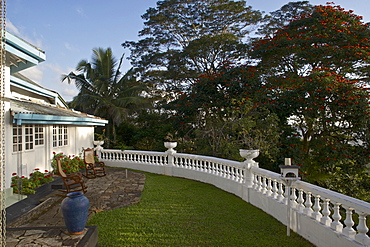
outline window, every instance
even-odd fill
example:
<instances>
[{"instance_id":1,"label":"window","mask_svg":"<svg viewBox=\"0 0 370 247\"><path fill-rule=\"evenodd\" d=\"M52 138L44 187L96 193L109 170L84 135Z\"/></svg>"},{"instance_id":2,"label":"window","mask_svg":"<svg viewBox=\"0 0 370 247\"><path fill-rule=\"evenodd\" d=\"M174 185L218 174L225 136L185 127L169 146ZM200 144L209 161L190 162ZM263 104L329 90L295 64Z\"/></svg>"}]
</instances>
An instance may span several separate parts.
<instances>
[{"instance_id":1,"label":"window","mask_svg":"<svg viewBox=\"0 0 370 247\"><path fill-rule=\"evenodd\" d=\"M22 126L18 125L13 125L13 152L23 151L22 150Z\"/></svg>"},{"instance_id":2,"label":"window","mask_svg":"<svg viewBox=\"0 0 370 247\"><path fill-rule=\"evenodd\" d=\"M33 126L29 124L26 124L25 127L25 150L29 150L33 149L34 145L33 140L34 142L33 127Z\"/></svg>"},{"instance_id":3,"label":"window","mask_svg":"<svg viewBox=\"0 0 370 247\"><path fill-rule=\"evenodd\" d=\"M65 147L67 144L68 146L68 129L66 125L63 127L63 139Z\"/></svg>"},{"instance_id":4,"label":"window","mask_svg":"<svg viewBox=\"0 0 370 247\"><path fill-rule=\"evenodd\" d=\"M52 145L53 147L57 147L58 145L58 141L57 143L58 138L57 133L57 125L53 125L52 134Z\"/></svg>"},{"instance_id":5,"label":"window","mask_svg":"<svg viewBox=\"0 0 370 247\"><path fill-rule=\"evenodd\" d=\"M35 125L35 144L36 146L40 145L44 145L44 127L41 125Z\"/></svg>"},{"instance_id":6,"label":"window","mask_svg":"<svg viewBox=\"0 0 370 247\"><path fill-rule=\"evenodd\" d=\"M53 137L53 147L63 146L68 145L68 127L63 125L53 125L53 131L52 129Z\"/></svg>"},{"instance_id":7,"label":"window","mask_svg":"<svg viewBox=\"0 0 370 247\"><path fill-rule=\"evenodd\" d=\"M64 126L60 125L58 127L58 146L63 146L63 127Z\"/></svg>"}]
</instances>

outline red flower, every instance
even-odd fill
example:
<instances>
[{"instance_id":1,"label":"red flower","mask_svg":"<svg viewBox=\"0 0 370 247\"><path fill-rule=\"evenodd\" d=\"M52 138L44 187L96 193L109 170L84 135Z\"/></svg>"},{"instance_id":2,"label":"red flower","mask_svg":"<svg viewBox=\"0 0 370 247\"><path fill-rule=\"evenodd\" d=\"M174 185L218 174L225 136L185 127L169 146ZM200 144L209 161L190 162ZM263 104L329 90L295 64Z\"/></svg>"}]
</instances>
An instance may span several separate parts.
<instances>
[{"instance_id":1,"label":"red flower","mask_svg":"<svg viewBox=\"0 0 370 247\"><path fill-rule=\"evenodd\" d=\"M46 173L50 171L46 170L45 170Z\"/></svg>"},{"instance_id":2,"label":"red flower","mask_svg":"<svg viewBox=\"0 0 370 247\"><path fill-rule=\"evenodd\" d=\"M40 169L38 168L33 169L37 171Z\"/></svg>"},{"instance_id":3,"label":"red flower","mask_svg":"<svg viewBox=\"0 0 370 247\"><path fill-rule=\"evenodd\" d=\"M25 178L25 176L23 176L20 178Z\"/></svg>"},{"instance_id":4,"label":"red flower","mask_svg":"<svg viewBox=\"0 0 370 247\"><path fill-rule=\"evenodd\" d=\"M12 173L12 176L16 176L18 174L16 173Z\"/></svg>"}]
</instances>

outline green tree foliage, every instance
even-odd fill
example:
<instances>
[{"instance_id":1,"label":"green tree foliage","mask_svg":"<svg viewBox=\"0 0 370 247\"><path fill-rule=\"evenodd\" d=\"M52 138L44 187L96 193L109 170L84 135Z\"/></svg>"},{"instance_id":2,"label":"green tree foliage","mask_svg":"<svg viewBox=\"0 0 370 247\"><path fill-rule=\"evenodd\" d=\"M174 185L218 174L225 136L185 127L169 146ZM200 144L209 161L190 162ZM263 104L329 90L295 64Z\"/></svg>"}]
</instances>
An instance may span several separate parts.
<instances>
[{"instance_id":1,"label":"green tree foliage","mask_svg":"<svg viewBox=\"0 0 370 247\"><path fill-rule=\"evenodd\" d=\"M261 149L261 158L269 164L276 157L279 135L277 127L277 116L269 111L266 106L267 100L264 87L261 87L261 83L257 72L255 68L250 66L232 66L230 64L226 64L216 73L202 75L193 86L191 92L187 93L181 93L180 98L171 104L176 113L178 129L182 134L192 138L193 144L196 148L196 152L226 158L241 159L238 152L239 148L256 149Z\"/></svg>"},{"instance_id":2,"label":"green tree foliage","mask_svg":"<svg viewBox=\"0 0 370 247\"><path fill-rule=\"evenodd\" d=\"M339 7L330 5L324 6L314 6L312 13L306 13L300 16L278 31L272 36L267 36L254 43L252 54L254 58L259 60L258 68L262 70L265 76L265 84L268 90L270 109L281 118L281 129L285 135L282 147L287 148L287 155L293 157L297 164L301 165L306 180L347 194L354 195L349 188L357 188L356 196L362 198L370 197L364 186L369 183L369 177L365 171L365 165L369 163L369 92L365 85L369 78L370 34L369 26L361 21L361 17Z\"/></svg>"},{"instance_id":3,"label":"green tree foliage","mask_svg":"<svg viewBox=\"0 0 370 247\"><path fill-rule=\"evenodd\" d=\"M172 91L186 91L199 75L205 73L213 73L226 60L237 61L246 56L246 45L241 41L261 17L260 12L254 10L246 5L245 1L217 0L165 0L157 1L157 8L149 8L142 17L145 21L145 28L138 33L143 38L137 42L125 42L122 46L130 48L133 65L140 71L143 79L152 83L153 88L168 89Z\"/></svg>"},{"instance_id":4,"label":"green tree foliage","mask_svg":"<svg viewBox=\"0 0 370 247\"><path fill-rule=\"evenodd\" d=\"M291 21L302 15L312 13L313 7L308 1L299 1L297 2L290 2L282 7L278 10L272 12L264 17L262 23L258 29L258 34L263 35L269 36L273 36L276 32L288 25Z\"/></svg>"},{"instance_id":5,"label":"green tree foliage","mask_svg":"<svg viewBox=\"0 0 370 247\"><path fill-rule=\"evenodd\" d=\"M76 84L76 87L80 90L79 94L71 101L71 106L84 112L108 119L109 120L108 131L108 136L113 136L113 143L116 139L116 134L115 127L119 125L130 116L134 114L138 110L150 106L150 102L148 98L144 97L143 93L147 90L146 86L138 81L134 74L133 70L129 70L126 74L122 75L120 70L123 59L123 55L118 63L115 59L110 48L107 49L99 48L93 50L93 54L91 62L84 60L80 61L76 68L79 73L70 72L68 75L63 75L62 81L67 80L70 84L73 80Z\"/></svg>"}]
</instances>

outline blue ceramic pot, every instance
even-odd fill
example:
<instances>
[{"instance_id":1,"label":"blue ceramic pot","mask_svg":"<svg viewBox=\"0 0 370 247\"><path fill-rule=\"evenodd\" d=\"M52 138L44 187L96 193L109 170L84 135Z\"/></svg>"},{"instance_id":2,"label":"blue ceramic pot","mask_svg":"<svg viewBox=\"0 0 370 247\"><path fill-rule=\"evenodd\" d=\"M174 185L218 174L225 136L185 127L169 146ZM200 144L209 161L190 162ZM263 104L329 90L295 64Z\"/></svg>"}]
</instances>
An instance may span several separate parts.
<instances>
[{"instance_id":1,"label":"blue ceramic pot","mask_svg":"<svg viewBox=\"0 0 370 247\"><path fill-rule=\"evenodd\" d=\"M83 233L87 220L88 216L89 202L88 198L84 196L83 192L73 192L67 194L67 197L63 200L61 204L61 208L67 229L70 234L79 234Z\"/></svg>"}]
</instances>

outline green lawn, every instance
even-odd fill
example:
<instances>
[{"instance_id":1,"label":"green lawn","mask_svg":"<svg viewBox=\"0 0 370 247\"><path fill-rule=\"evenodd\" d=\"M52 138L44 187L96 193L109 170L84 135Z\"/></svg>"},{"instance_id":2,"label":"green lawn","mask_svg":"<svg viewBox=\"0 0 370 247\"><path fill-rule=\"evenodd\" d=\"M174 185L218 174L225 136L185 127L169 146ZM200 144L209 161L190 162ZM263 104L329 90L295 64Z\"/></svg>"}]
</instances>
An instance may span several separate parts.
<instances>
[{"instance_id":1,"label":"green lawn","mask_svg":"<svg viewBox=\"0 0 370 247\"><path fill-rule=\"evenodd\" d=\"M174 246L178 247L189 246L265 246L299 247L314 246L292 231L290 237L286 237L286 227L275 219L237 197L221 190L211 185L190 180L146 173L146 179L145 186L140 203L124 208L101 212L93 216L88 225L98 225L99 237L99 246Z\"/></svg>"}]
</instances>

